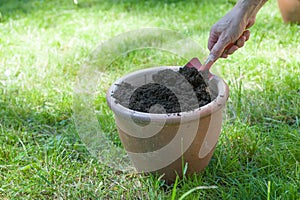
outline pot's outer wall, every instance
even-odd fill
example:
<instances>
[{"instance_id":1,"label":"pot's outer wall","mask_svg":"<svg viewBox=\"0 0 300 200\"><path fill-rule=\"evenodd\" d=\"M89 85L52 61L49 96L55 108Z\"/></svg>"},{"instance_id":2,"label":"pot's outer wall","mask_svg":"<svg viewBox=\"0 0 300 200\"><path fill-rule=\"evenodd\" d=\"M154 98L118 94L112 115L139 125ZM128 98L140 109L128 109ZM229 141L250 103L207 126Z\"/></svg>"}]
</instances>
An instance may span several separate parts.
<instances>
[{"instance_id":1,"label":"pot's outer wall","mask_svg":"<svg viewBox=\"0 0 300 200\"><path fill-rule=\"evenodd\" d=\"M163 179L167 181L167 183L173 183L176 178L177 173L181 178L183 175L183 168L187 163L188 169L187 167L186 175L190 175L201 172L209 163L213 154L221 129L222 119L222 113L223 109L221 109L211 115L207 116L199 121L199 127L195 138L191 145L183 155L164 168L154 171L151 173L160 175L164 174ZM127 150L136 150L147 151L156 150L156 144L152 142L150 139L148 143L144 141L139 144L138 139L134 139L120 129L118 128L120 138L126 149ZM175 137L171 134L176 134L176 130L178 130L178 125L172 125L164 128L158 135L167 135L166 140L162 137L161 140L156 141L160 146L164 146L171 139L167 137ZM216 138L215 143L211 144L211 145L207 152L201 158L199 154L201 147L203 147L206 134L207 135L214 135ZM141 160L140 161L135 158L131 158L133 162L139 171L144 171L139 168ZM142 167L147 163L144 162L153 162L150 157L143 159Z\"/></svg>"}]
</instances>

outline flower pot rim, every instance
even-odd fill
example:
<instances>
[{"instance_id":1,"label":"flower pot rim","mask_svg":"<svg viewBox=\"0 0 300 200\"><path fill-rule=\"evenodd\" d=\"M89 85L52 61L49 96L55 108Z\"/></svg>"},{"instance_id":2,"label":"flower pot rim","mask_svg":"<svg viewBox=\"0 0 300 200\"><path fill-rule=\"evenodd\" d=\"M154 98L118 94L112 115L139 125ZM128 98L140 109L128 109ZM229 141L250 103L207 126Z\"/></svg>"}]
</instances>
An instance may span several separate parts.
<instances>
[{"instance_id":1,"label":"flower pot rim","mask_svg":"<svg viewBox=\"0 0 300 200\"><path fill-rule=\"evenodd\" d=\"M115 115L127 117L130 116L139 121L149 121L149 120L158 122L165 121L170 124L175 123L194 120L205 117L219 110L224 107L226 103L229 96L229 89L226 83L218 76L214 75L210 82L215 82L218 88L218 92L217 97L208 104L194 110L190 111L175 113L157 114L159 113L148 113L136 111L130 109L120 104L115 102L116 99L111 95L117 86L116 85L140 74L142 75L151 72L166 69L178 70L182 66L161 66L157 67L153 67L145 69L138 70L130 73L120 78L113 83L106 93L106 97L108 105Z\"/></svg>"}]
</instances>

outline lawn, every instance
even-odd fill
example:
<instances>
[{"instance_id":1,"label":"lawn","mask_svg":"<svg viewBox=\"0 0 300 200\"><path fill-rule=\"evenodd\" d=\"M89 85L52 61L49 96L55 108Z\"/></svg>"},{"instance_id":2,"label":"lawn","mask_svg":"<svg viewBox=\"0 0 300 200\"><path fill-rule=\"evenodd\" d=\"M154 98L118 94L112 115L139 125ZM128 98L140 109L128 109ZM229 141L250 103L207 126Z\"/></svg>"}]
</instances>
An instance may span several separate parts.
<instances>
[{"instance_id":1,"label":"lawn","mask_svg":"<svg viewBox=\"0 0 300 200\"><path fill-rule=\"evenodd\" d=\"M261 10L257 17L257 22L251 29L251 36L245 47L226 59L219 60L214 66L212 71L223 78L229 84L230 96L226 109L222 132L212 160L204 172L197 175L179 180L178 184L169 186L156 177L117 171L103 163L89 153L79 138L73 115L74 86L80 69L99 44L119 34L132 30L147 27L158 27L176 31L192 39L206 50L209 28L232 7L235 1L219 0L188 1L172 0L159 1L151 0L145 2L130 0L116 1L80 0L77 5L71 0L60 1L26 0L1 0L0 7L0 199L177 199L181 197L188 199L300 199L300 129L300 26L283 24L276 1L269 1ZM105 93L110 85L118 78L131 71L152 66L169 65L183 65L188 60L170 53L151 49L133 51L120 56L106 68L97 87L97 93L94 101L95 109L101 129L116 145L120 146L112 113L106 104ZM198 186L214 186L204 189Z\"/></svg>"}]
</instances>

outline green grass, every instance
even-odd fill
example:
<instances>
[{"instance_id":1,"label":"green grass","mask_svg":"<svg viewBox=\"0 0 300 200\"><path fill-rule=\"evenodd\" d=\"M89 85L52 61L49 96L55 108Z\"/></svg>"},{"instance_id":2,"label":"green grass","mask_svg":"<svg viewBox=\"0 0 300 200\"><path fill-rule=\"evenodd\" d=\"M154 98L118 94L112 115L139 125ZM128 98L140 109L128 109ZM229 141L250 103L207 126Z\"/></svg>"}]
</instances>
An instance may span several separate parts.
<instances>
[{"instance_id":1,"label":"green grass","mask_svg":"<svg viewBox=\"0 0 300 200\"><path fill-rule=\"evenodd\" d=\"M100 162L89 154L78 137L72 114L73 89L79 69L87 58L100 43L123 32L144 27L160 27L177 31L193 39L205 48L210 27L233 6L233 2L224 0L184 1L175 0L138 2L133 0L115 1L103 1L79 0L79 5L74 5L72 1L5 0L0 2L0 171L0 199L178 199L185 194L187 199L299 199L300 186L300 133L299 129L300 121L300 30L299 26L283 24L275 1L269 1L258 15L250 40L245 47L226 60L219 60L212 70L224 79L230 86L230 97L226 110L222 133L213 157L207 169L198 175L178 181L177 185L167 186L160 180L152 176L143 176L135 174L118 172ZM107 68L103 79L99 84L99 90L95 105L102 130L114 141L116 145L120 145L111 111L106 107L105 92L113 81L130 71L151 66L166 65L182 65L187 61L169 53L152 50L143 50L129 53L118 58ZM198 186L216 186L217 188L204 189Z\"/></svg>"}]
</instances>

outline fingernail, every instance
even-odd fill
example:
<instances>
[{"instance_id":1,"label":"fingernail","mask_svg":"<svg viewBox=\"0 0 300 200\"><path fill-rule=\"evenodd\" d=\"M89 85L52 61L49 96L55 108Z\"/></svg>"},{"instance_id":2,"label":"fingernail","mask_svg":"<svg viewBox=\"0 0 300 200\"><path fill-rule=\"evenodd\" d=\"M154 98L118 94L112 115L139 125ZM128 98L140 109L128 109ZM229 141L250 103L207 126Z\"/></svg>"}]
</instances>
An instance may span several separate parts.
<instances>
[{"instance_id":1,"label":"fingernail","mask_svg":"<svg viewBox=\"0 0 300 200\"><path fill-rule=\"evenodd\" d=\"M209 54L209 55L206 60L204 64L205 65L206 65L211 62L214 62L216 60L214 58L216 57L212 54Z\"/></svg>"},{"instance_id":2,"label":"fingernail","mask_svg":"<svg viewBox=\"0 0 300 200\"><path fill-rule=\"evenodd\" d=\"M215 56L213 54L209 54L208 58L206 59L210 62L215 61Z\"/></svg>"}]
</instances>

